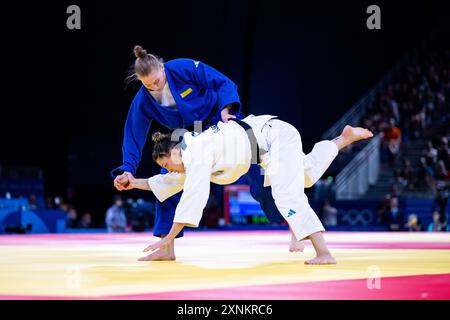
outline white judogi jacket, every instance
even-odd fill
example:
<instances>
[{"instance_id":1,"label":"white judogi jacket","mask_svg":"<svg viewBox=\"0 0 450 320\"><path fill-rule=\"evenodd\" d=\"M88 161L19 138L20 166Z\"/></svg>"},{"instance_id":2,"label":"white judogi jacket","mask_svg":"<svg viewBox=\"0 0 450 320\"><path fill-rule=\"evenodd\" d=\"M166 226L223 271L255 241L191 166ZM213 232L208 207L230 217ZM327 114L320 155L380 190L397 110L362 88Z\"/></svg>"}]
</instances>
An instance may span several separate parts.
<instances>
[{"instance_id":1,"label":"white judogi jacket","mask_svg":"<svg viewBox=\"0 0 450 320\"><path fill-rule=\"evenodd\" d=\"M149 186L159 201L163 201L184 189L181 199L175 211L174 222L186 224L192 227L197 227L200 221L210 193L210 182L223 185L230 184L237 180L248 171L251 164L251 145L247 133L240 125L233 121L227 123L219 122L217 126L213 126L199 134L188 132L183 135L186 147L181 150L182 159L186 173L176 173L158 174L148 179ZM333 148L334 155L330 161L326 161L324 156L305 157L305 187L310 187L316 182L328 167L337 153ZM242 120L251 126L255 135L259 147L268 151L267 141L262 134L263 127L272 119L277 117L269 115L255 116L251 115ZM315 154L320 149L324 151L329 149L329 145L320 145L323 141L316 144L311 155ZM324 141L334 145L331 141Z\"/></svg>"}]
</instances>

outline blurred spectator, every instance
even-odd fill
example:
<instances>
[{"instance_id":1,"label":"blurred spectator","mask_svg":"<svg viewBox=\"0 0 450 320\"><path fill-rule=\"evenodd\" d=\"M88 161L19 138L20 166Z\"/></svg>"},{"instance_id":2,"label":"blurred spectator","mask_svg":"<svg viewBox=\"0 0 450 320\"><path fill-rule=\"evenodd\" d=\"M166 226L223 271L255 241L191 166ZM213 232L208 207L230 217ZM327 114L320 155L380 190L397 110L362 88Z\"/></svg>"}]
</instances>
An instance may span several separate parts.
<instances>
[{"instance_id":1,"label":"blurred spectator","mask_svg":"<svg viewBox=\"0 0 450 320\"><path fill-rule=\"evenodd\" d=\"M88 212L84 212L81 219L80 223L80 227L83 228L88 228L92 227L92 218L90 213Z\"/></svg>"},{"instance_id":2,"label":"blurred spectator","mask_svg":"<svg viewBox=\"0 0 450 320\"><path fill-rule=\"evenodd\" d=\"M58 196L54 196L56 197L47 197L45 203L46 208L49 209L58 209L63 210L67 212L69 210L68 206L64 203L62 197Z\"/></svg>"},{"instance_id":3,"label":"blurred spectator","mask_svg":"<svg viewBox=\"0 0 450 320\"><path fill-rule=\"evenodd\" d=\"M38 209L37 204L37 198L35 194L30 194L28 198L29 208L29 209L33 211L33 210L37 210Z\"/></svg>"},{"instance_id":4,"label":"blurred spectator","mask_svg":"<svg viewBox=\"0 0 450 320\"><path fill-rule=\"evenodd\" d=\"M426 188L433 191L435 190L434 172L433 170L428 164L425 157L421 157L419 166L417 170L417 186L420 188Z\"/></svg>"},{"instance_id":5,"label":"blurred spectator","mask_svg":"<svg viewBox=\"0 0 450 320\"><path fill-rule=\"evenodd\" d=\"M438 210L440 214L440 220L442 224L442 225L447 226L447 220L446 209L448 201L450 194L448 186L445 183L439 182L436 189L437 191L437 195L435 199L435 202L438 208Z\"/></svg>"},{"instance_id":6,"label":"blurred spectator","mask_svg":"<svg viewBox=\"0 0 450 320\"><path fill-rule=\"evenodd\" d=\"M411 122L410 120L411 128L411 138L416 139L420 137L421 132L426 126L426 115L425 111L426 111L425 107L418 110L417 110L415 114L411 116Z\"/></svg>"},{"instance_id":7,"label":"blurred spectator","mask_svg":"<svg viewBox=\"0 0 450 320\"><path fill-rule=\"evenodd\" d=\"M436 163L437 161L438 154L438 150L437 149L433 147L433 143L430 141L428 141L427 147L428 147L425 153L426 155L426 157L429 163Z\"/></svg>"},{"instance_id":8,"label":"blurred spectator","mask_svg":"<svg viewBox=\"0 0 450 320\"><path fill-rule=\"evenodd\" d=\"M449 179L448 171L445 166L445 164L443 160L439 160L436 165L436 179L439 181L445 181Z\"/></svg>"},{"instance_id":9,"label":"blurred spectator","mask_svg":"<svg viewBox=\"0 0 450 320\"><path fill-rule=\"evenodd\" d=\"M126 232L127 221L124 210L122 197L120 195L116 195L113 199L114 204L107 210L105 222L108 230L108 232Z\"/></svg>"},{"instance_id":10,"label":"blurred spectator","mask_svg":"<svg viewBox=\"0 0 450 320\"><path fill-rule=\"evenodd\" d=\"M411 214L408 216L408 220L405 226L405 229L409 231L421 231L421 224L416 214Z\"/></svg>"},{"instance_id":11,"label":"blurred spectator","mask_svg":"<svg viewBox=\"0 0 450 320\"><path fill-rule=\"evenodd\" d=\"M338 210L330 205L330 203L328 199L326 199L323 204L321 212L322 212L322 216L323 224L327 226L335 226L338 224L337 217Z\"/></svg>"},{"instance_id":12,"label":"blurred spectator","mask_svg":"<svg viewBox=\"0 0 450 320\"><path fill-rule=\"evenodd\" d=\"M412 190L416 184L417 180L416 173L415 169L413 168L409 159L405 159L403 167L400 170L397 183L401 186L401 191L406 188L409 190Z\"/></svg>"},{"instance_id":13,"label":"blurred spectator","mask_svg":"<svg viewBox=\"0 0 450 320\"><path fill-rule=\"evenodd\" d=\"M401 230L403 225L404 225L404 217L403 212L399 210L398 203L398 198L393 196L390 200L390 206L385 219L386 224L389 231L399 231Z\"/></svg>"},{"instance_id":14,"label":"blurred spectator","mask_svg":"<svg viewBox=\"0 0 450 320\"><path fill-rule=\"evenodd\" d=\"M383 160L390 162L388 163L392 163L395 161L400 150L401 138L401 129L396 126L394 117L389 120L389 125L383 130L382 153Z\"/></svg>"},{"instance_id":15,"label":"blurred spectator","mask_svg":"<svg viewBox=\"0 0 450 320\"><path fill-rule=\"evenodd\" d=\"M391 188L391 192L396 195L398 195L402 194L404 190L408 187L411 189L412 185L404 178L401 176L401 172L400 170L396 170L394 175L393 182Z\"/></svg>"},{"instance_id":16,"label":"blurred spectator","mask_svg":"<svg viewBox=\"0 0 450 320\"><path fill-rule=\"evenodd\" d=\"M440 214L438 210L435 210L433 213L433 221L428 227L428 231L432 232L437 231L444 231L443 225L440 220Z\"/></svg>"},{"instance_id":17,"label":"blurred spectator","mask_svg":"<svg viewBox=\"0 0 450 320\"><path fill-rule=\"evenodd\" d=\"M67 214L66 227L70 229L79 227L78 218L77 220L78 216L77 212L74 207L70 207L67 212Z\"/></svg>"},{"instance_id":18,"label":"blurred spectator","mask_svg":"<svg viewBox=\"0 0 450 320\"><path fill-rule=\"evenodd\" d=\"M63 204L62 198L58 196L55 196L54 201L53 199L54 203L54 208L56 208L60 209L62 204Z\"/></svg>"},{"instance_id":19,"label":"blurred spectator","mask_svg":"<svg viewBox=\"0 0 450 320\"><path fill-rule=\"evenodd\" d=\"M416 50L408 56L400 71L392 77L384 90L380 92L366 114L361 117L361 125L370 129L375 134L382 133L383 140L380 145L380 155L383 168L391 170L394 165L395 174L392 186L392 191L400 195L405 191L423 191L436 193L436 184L442 182L450 185L450 152L449 148L450 128L450 105L449 101L450 93L450 52L432 46L422 49ZM409 140L428 139L426 148L422 152L424 159L420 158L420 163L408 162L415 159L414 152L422 143L412 144ZM396 160L404 157L403 167L396 168ZM437 137L436 141L430 141L431 137ZM403 151L412 152L404 155ZM405 158L410 153L412 158Z\"/></svg>"}]
</instances>

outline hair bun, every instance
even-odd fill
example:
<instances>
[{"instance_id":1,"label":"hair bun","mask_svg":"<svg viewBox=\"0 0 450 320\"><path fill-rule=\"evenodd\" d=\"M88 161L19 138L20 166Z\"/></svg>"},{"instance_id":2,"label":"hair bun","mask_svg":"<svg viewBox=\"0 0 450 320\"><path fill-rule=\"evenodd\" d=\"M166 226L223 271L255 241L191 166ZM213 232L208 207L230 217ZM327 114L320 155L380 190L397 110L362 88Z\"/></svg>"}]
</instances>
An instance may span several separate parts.
<instances>
[{"instance_id":1,"label":"hair bun","mask_svg":"<svg viewBox=\"0 0 450 320\"><path fill-rule=\"evenodd\" d=\"M141 46L137 45L134 48L134 53L136 57L136 58L140 58L143 59L147 57L148 55L147 56L147 51L142 48Z\"/></svg>"},{"instance_id":2,"label":"hair bun","mask_svg":"<svg viewBox=\"0 0 450 320\"><path fill-rule=\"evenodd\" d=\"M158 142L164 138L164 134L160 132L156 132L152 134L152 140L155 144L156 143Z\"/></svg>"}]
</instances>

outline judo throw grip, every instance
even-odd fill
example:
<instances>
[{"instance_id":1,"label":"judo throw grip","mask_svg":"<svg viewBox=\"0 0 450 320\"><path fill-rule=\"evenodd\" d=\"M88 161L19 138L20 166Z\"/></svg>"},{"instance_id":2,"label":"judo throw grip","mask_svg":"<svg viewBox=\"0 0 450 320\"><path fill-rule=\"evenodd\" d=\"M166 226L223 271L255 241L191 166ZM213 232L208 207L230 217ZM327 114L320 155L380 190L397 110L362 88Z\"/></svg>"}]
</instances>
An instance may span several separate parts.
<instances>
[{"instance_id":1,"label":"judo throw grip","mask_svg":"<svg viewBox=\"0 0 450 320\"><path fill-rule=\"evenodd\" d=\"M121 183L124 188L127 188L130 184L130 180L129 182L128 176L125 175L125 177L126 181L124 181Z\"/></svg>"}]
</instances>

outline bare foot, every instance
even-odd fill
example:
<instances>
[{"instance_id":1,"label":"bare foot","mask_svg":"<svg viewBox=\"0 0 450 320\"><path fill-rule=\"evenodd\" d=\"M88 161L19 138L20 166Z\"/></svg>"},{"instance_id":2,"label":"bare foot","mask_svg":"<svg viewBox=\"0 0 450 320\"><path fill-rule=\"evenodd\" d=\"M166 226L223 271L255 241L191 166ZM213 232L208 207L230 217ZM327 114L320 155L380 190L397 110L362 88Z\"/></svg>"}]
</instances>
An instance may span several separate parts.
<instances>
[{"instance_id":1,"label":"bare foot","mask_svg":"<svg viewBox=\"0 0 450 320\"><path fill-rule=\"evenodd\" d=\"M304 250L304 242L302 241L297 241L296 239L292 239L289 246L289 251L292 252L303 252Z\"/></svg>"},{"instance_id":2,"label":"bare foot","mask_svg":"<svg viewBox=\"0 0 450 320\"><path fill-rule=\"evenodd\" d=\"M320 255L313 259L306 261L305 262L306 265L320 265L331 264L335 264L337 263L335 258L330 254L323 254L325 255Z\"/></svg>"},{"instance_id":3,"label":"bare foot","mask_svg":"<svg viewBox=\"0 0 450 320\"><path fill-rule=\"evenodd\" d=\"M176 259L175 254L167 251L161 250L159 250L152 253L147 256L139 258L138 261L175 261Z\"/></svg>"},{"instance_id":4,"label":"bare foot","mask_svg":"<svg viewBox=\"0 0 450 320\"><path fill-rule=\"evenodd\" d=\"M361 127L353 127L349 125L346 125L342 132L341 137L348 141L349 144L360 140L365 139L372 137L373 137L373 133L369 130Z\"/></svg>"}]
</instances>

